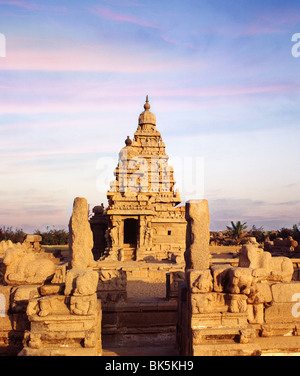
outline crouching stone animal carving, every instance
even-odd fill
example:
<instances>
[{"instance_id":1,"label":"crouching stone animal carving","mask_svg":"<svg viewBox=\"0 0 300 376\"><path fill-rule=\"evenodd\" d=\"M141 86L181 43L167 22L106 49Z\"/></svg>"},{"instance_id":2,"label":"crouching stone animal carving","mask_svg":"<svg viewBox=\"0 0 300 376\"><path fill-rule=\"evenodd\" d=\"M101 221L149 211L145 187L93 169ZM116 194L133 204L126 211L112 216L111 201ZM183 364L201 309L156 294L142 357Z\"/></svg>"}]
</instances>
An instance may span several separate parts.
<instances>
[{"instance_id":1,"label":"crouching stone animal carving","mask_svg":"<svg viewBox=\"0 0 300 376\"><path fill-rule=\"evenodd\" d=\"M48 279L52 278L55 272L55 265L53 261L44 257L40 254L35 253L21 246L17 246L7 250L3 263L6 265L6 270L4 279L8 285L35 284L40 284L44 283Z\"/></svg>"},{"instance_id":2,"label":"crouching stone animal carving","mask_svg":"<svg viewBox=\"0 0 300 376\"><path fill-rule=\"evenodd\" d=\"M52 296L47 296L35 299L31 299L28 304L26 312L28 316L37 315L41 316L39 317L44 317L50 315L58 315L69 314L69 310L66 297L63 295L50 295Z\"/></svg>"},{"instance_id":3,"label":"crouching stone animal carving","mask_svg":"<svg viewBox=\"0 0 300 376\"><path fill-rule=\"evenodd\" d=\"M257 281L262 280L274 281L279 282L290 282L294 271L292 262L289 258L285 257L274 257L268 252L266 252L262 249L254 245L245 244L242 248L240 252L239 261L239 267L250 268L254 269L253 274Z\"/></svg>"},{"instance_id":4,"label":"crouching stone animal carving","mask_svg":"<svg viewBox=\"0 0 300 376\"><path fill-rule=\"evenodd\" d=\"M70 310L71 314L78 315L88 315L93 314L96 312L97 306L97 298L96 294L92 294L94 295L84 296L71 296L70 301Z\"/></svg>"},{"instance_id":5,"label":"crouching stone animal carving","mask_svg":"<svg viewBox=\"0 0 300 376\"><path fill-rule=\"evenodd\" d=\"M227 281L226 292L233 294L244 294L249 295L251 291L251 287L253 284L254 280L252 275L253 269L249 268L245 268L237 267L235 268L229 268L227 274L228 272Z\"/></svg>"},{"instance_id":6,"label":"crouching stone animal carving","mask_svg":"<svg viewBox=\"0 0 300 376\"><path fill-rule=\"evenodd\" d=\"M67 275L66 282L65 295L70 295L70 310L71 314L80 315L89 315L95 313L97 308L97 297L96 293L98 282L99 276L97 271L72 269Z\"/></svg>"}]
</instances>

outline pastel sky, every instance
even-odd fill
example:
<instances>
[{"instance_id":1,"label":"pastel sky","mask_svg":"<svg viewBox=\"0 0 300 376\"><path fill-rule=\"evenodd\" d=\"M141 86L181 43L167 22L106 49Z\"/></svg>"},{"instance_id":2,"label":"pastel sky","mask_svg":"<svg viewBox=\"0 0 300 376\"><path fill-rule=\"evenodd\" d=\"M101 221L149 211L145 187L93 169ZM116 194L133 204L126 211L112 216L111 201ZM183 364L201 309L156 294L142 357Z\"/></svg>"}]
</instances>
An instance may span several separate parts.
<instances>
[{"instance_id":1,"label":"pastel sky","mask_svg":"<svg viewBox=\"0 0 300 376\"><path fill-rule=\"evenodd\" d=\"M212 230L222 230L233 221L240 220L271 231L300 222L300 126L300 59L292 56L292 36L300 31L300 0L86 0L0 1L0 34L0 53L4 38L6 57L0 57L0 225L18 227L30 232L50 226L67 228L75 196L86 197L91 207L103 203L107 205L106 193L121 149L127 136L132 137L147 94L172 165L183 202L195 198L205 198L209 201Z\"/></svg>"}]
</instances>

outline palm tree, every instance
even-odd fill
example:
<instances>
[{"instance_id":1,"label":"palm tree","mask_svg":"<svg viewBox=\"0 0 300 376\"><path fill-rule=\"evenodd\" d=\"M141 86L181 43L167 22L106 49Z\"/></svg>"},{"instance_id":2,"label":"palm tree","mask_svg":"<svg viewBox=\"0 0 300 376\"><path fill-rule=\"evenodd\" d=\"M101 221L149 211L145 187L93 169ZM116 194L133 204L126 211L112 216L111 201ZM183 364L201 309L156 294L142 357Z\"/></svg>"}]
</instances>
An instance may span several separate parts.
<instances>
[{"instance_id":1,"label":"palm tree","mask_svg":"<svg viewBox=\"0 0 300 376\"><path fill-rule=\"evenodd\" d=\"M231 227L227 226L226 226L229 232L231 237L236 240L237 244L239 245L244 235L243 232L247 227L246 221L245 223L241 223L241 221L237 221L235 224L232 220L231 223Z\"/></svg>"}]
</instances>

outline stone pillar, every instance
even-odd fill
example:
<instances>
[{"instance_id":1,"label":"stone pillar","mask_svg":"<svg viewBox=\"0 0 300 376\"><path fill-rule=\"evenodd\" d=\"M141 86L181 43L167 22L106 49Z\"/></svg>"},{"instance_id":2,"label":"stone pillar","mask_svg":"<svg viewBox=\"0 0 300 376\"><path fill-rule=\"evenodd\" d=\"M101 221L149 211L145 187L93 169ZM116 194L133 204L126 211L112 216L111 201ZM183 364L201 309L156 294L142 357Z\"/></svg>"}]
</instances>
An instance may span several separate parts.
<instances>
[{"instance_id":1,"label":"stone pillar","mask_svg":"<svg viewBox=\"0 0 300 376\"><path fill-rule=\"evenodd\" d=\"M93 267L96 264L94 260L92 252L93 244L93 234L91 230L90 224L88 220L88 205L86 199L77 197L74 201L73 208L73 212L69 224L69 246L71 267L77 269L84 269Z\"/></svg>"},{"instance_id":2,"label":"stone pillar","mask_svg":"<svg viewBox=\"0 0 300 376\"><path fill-rule=\"evenodd\" d=\"M209 235L209 217L208 204L206 200L193 200L186 203L187 236L186 241L186 270L185 274L186 278L185 285L181 285L179 293L177 339L181 355L188 356L235 355L251 355L260 354L260 348L258 344L250 342L256 337L256 331L248 322L248 310L247 301L256 291L252 284L252 268L233 268L229 265L217 266L210 268ZM254 297L256 303L260 295Z\"/></svg>"},{"instance_id":3,"label":"stone pillar","mask_svg":"<svg viewBox=\"0 0 300 376\"><path fill-rule=\"evenodd\" d=\"M209 245L210 236L209 229L209 220L210 222L208 204L207 200L191 200L186 203L186 209L185 213L187 222L186 247L185 257L186 261L186 269L205 269L209 268L209 262L210 258Z\"/></svg>"},{"instance_id":4,"label":"stone pillar","mask_svg":"<svg viewBox=\"0 0 300 376\"><path fill-rule=\"evenodd\" d=\"M88 208L86 198L74 198L73 212L69 223L70 237L69 242L71 261L71 267L66 274L65 283L55 284L45 284L37 291L38 295L29 299L26 312L30 325L30 331L25 331L23 343L24 349L17 355L30 356L97 356L102 354L101 329L102 312L101 307L101 300L97 298L97 292L99 276L98 272L90 269L97 264L93 258L92 250L93 244L93 236L88 219Z\"/></svg>"}]
</instances>

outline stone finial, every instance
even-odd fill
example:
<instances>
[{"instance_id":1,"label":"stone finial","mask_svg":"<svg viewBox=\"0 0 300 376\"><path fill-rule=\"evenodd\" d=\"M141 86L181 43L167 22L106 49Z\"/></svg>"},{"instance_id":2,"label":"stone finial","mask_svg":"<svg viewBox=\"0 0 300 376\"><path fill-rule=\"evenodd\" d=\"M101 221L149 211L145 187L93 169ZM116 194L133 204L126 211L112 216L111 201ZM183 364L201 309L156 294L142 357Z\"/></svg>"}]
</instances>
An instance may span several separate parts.
<instances>
[{"instance_id":1,"label":"stone finial","mask_svg":"<svg viewBox=\"0 0 300 376\"><path fill-rule=\"evenodd\" d=\"M156 117L153 113L149 111L151 107L149 103L149 99L147 94L146 99L146 104L145 102L144 107L145 111L142 112L139 117L139 125L148 124L156 125Z\"/></svg>"},{"instance_id":2,"label":"stone finial","mask_svg":"<svg viewBox=\"0 0 300 376\"><path fill-rule=\"evenodd\" d=\"M69 224L69 247L71 259L71 267L77 269L84 269L88 268L93 267L95 263L92 252L93 244L93 235L88 219L88 205L86 199L77 197L74 201L73 208L73 212Z\"/></svg>"},{"instance_id":3,"label":"stone finial","mask_svg":"<svg viewBox=\"0 0 300 376\"><path fill-rule=\"evenodd\" d=\"M146 111L150 110L151 107L149 103L148 94L146 97L146 102L144 106L144 108Z\"/></svg>"},{"instance_id":4,"label":"stone finial","mask_svg":"<svg viewBox=\"0 0 300 376\"><path fill-rule=\"evenodd\" d=\"M131 146L132 142L132 141L128 135L127 138L125 141L126 146Z\"/></svg>"},{"instance_id":5,"label":"stone finial","mask_svg":"<svg viewBox=\"0 0 300 376\"><path fill-rule=\"evenodd\" d=\"M210 258L209 245L210 236L209 229L209 220L210 222L208 204L207 200L191 200L186 203L186 218L187 222L186 247L186 251L185 255L186 261L186 269L205 269L209 268L209 262Z\"/></svg>"}]
</instances>

